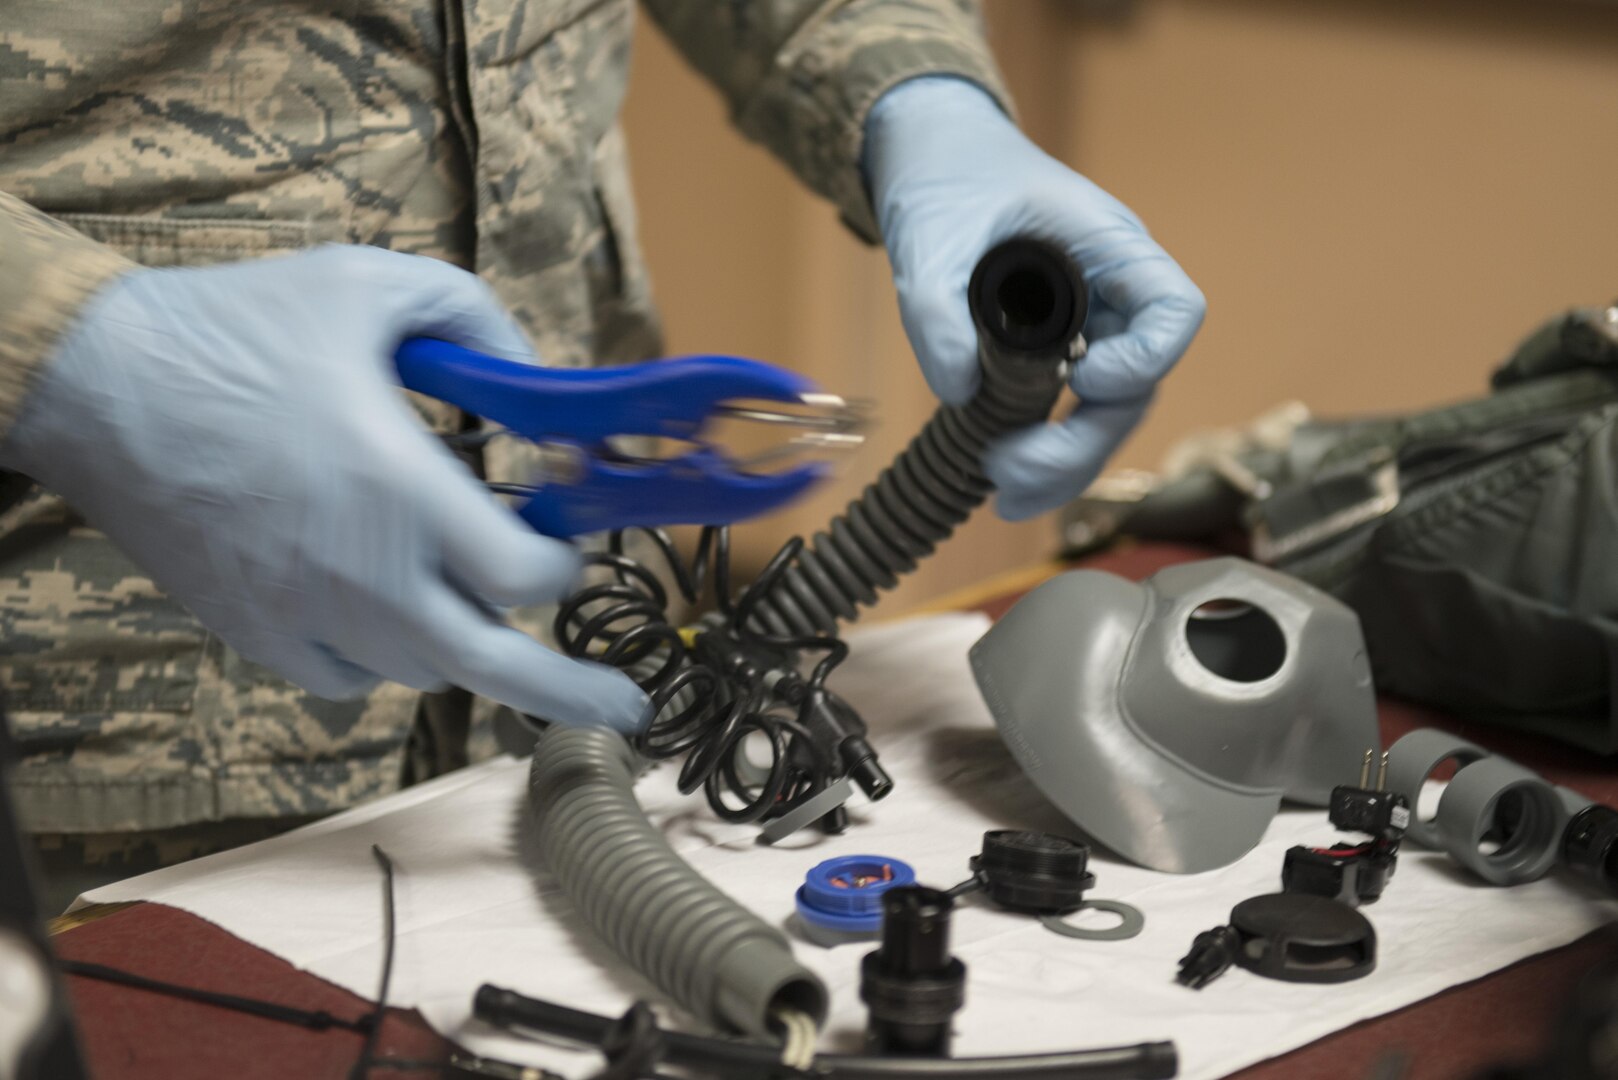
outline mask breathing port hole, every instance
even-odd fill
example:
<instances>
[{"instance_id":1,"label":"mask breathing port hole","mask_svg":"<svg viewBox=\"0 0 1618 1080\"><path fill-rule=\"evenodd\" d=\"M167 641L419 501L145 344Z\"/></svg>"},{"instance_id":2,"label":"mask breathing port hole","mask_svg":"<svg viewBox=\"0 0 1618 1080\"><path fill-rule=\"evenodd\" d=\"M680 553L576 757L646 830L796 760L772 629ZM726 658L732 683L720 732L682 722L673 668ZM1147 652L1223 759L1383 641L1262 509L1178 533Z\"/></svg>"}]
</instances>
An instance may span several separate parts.
<instances>
[{"instance_id":1,"label":"mask breathing port hole","mask_svg":"<svg viewBox=\"0 0 1618 1080\"><path fill-rule=\"evenodd\" d=\"M1187 642L1194 656L1208 670L1221 678L1240 683L1259 682L1272 676L1280 670L1287 656L1287 642L1279 624L1264 610L1246 602L1229 599L1215 599L1202 604L1191 612L1185 628Z\"/></svg>"}]
</instances>

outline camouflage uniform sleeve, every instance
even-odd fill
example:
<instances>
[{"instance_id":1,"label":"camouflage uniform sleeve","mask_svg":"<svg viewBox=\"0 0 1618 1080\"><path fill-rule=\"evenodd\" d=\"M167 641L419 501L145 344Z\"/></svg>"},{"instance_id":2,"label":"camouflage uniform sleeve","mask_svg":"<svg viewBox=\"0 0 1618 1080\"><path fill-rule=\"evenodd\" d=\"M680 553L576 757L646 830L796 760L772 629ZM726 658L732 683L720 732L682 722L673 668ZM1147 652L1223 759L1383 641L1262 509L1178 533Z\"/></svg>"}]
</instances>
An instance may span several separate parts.
<instances>
[{"instance_id":1,"label":"camouflage uniform sleeve","mask_svg":"<svg viewBox=\"0 0 1618 1080\"><path fill-rule=\"evenodd\" d=\"M813 189L834 202L853 231L872 243L880 237L859 167L865 117L876 100L895 84L919 75L948 74L968 79L989 91L1009 113L1010 101L985 42L976 0L751 0L721 3L713 0L646 0L646 8L685 57L725 95L740 131L768 148Z\"/></svg>"},{"instance_id":2,"label":"camouflage uniform sleeve","mask_svg":"<svg viewBox=\"0 0 1618 1080\"><path fill-rule=\"evenodd\" d=\"M90 295L109 279L133 267L133 263L12 196L0 192L0 438L9 429L35 375L55 343Z\"/></svg>"}]
</instances>

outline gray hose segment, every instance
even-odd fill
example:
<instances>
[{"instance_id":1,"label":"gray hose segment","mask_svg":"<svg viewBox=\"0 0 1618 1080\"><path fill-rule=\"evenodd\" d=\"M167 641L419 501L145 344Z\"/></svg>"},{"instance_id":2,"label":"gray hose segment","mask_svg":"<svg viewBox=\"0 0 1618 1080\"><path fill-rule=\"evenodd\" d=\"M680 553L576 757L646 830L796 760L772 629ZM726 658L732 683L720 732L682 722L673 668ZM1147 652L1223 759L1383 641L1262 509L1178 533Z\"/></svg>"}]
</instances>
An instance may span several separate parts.
<instances>
[{"instance_id":1,"label":"gray hose segment","mask_svg":"<svg viewBox=\"0 0 1618 1080\"><path fill-rule=\"evenodd\" d=\"M1425 780L1446 761L1454 758L1461 767L1489 757L1492 753L1466 740L1437 729L1423 728L1408 733L1393 744L1388 751L1389 762L1387 778L1387 789L1407 797L1411 811L1411 820L1404 837L1431 849L1444 849L1445 842L1439 831L1435 820L1420 818L1418 803Z\"/></svg>"},{"instance_id":2,"label":"gray hose segment","mask_svg":"<svg viewBox=\"0 0 1618 1080\"><path fill-rule=\"evenodd\" d=\"M875 604L879 590L890 589L972 514L993 490L980 462L987 445L1004 434L1045 421L1063 386L1062 356L1006 359L982 356L982 385L973 400L963 407L942 407L892 464L825 531L817 533L758 606L754 621L769 634L793 637L835 633L838 622L857 619L859 608Z\"/></svg>"},{"instance_id":3,"label":"gray hose segment","mask_svg":"<svg viewBox=\"0 0 1618 1080\"><path fill-rule=\"evenodd\" d=\"M809 541L756 608L753 626L772 635L798 638L835 634L839 622L855 620L861 607L870 606L969 517L994 489L980 464L987 446L999 437L1046 420L1061 391L1069 365L1084 354L1082 330L1089 305L1082 271L1060 247L1026 235L1000 242L979 259L966 290L979 341L980 388L972 400L962 407L944 406L880 476L823 531Z\"/></svg>"},{"instance_id":4,"label":"gray hose segment","mask_svg":"<svg viewBox=\"0 0 1618 1080\"><path fill-rule=\"evenodd\" d=\"M631 965L692 1014L716 1026L759 1035L773 1034L771 1012L780 1005L795 1008L822 1022L827 1010L827 992L817 977L794 959L785 936L712 886L673 851L660 832L649 823L634 796L635 756L624 738L610 731L553 726L541 737L534 756L530 780L530 801L542 856L568 896L596 930Z\"/></svg>"},{"instance_id":5,"label":"gray hose segment","mask_svg":"<svg viewBox=\"0 0 1618 1080\"><path fill-rule=\"evenodd\" d=\"M1569 818L1562 799L1553 786L1528 769L1500 757L1489 757L1463 766L1447 786L1439 803L1434 823L1448 853L1469 870L1493 885L1514 885L1534 881L1548 873L1559 861L1564 831ZM1505 799L1515 800L1513 831L1495 850L1486 853L1479 845L1496 829Z\"/></svg>"},{"instance_id":6,"label":"gray hose segment","mask_svg":"<svg viewBox=\"0 0 1618 1080\"><path fill-rule=\"evenodd\" d=\"M1406 838L1449 853L1459 863L1493 885L1513 885L1533 881L1549 872L1558 862L1568 820L1592 800L1569 789L1555 787L1530 770L1459 737L1436 729L1415 729L1389 748L1388 788L1407 797L1413 810ZM1423 783L1440 765L1451 758L1461 766L1440 797L1435 817L1423 821L1415 811ZM1511 833L1487 852L1481 845L1496 834L1506 801L1510 800Z\"/></svg>"}]
</instances>

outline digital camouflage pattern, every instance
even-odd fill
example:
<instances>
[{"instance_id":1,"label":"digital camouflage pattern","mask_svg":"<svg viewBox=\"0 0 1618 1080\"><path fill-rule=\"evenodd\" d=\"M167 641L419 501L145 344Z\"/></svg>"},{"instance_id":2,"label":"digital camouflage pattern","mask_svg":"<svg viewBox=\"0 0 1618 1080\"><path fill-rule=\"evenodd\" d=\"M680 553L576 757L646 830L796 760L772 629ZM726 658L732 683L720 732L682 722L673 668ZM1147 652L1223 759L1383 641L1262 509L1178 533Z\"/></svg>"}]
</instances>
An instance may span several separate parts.
<instances>
[{"instance_id":1,"label":"digital camouflage pattern","mask_svg":"<svg viewBox=\"0 0 1618 1080\"><path fill-rule=\"evenodd\" d=\"M115 252L88 239L0 190L0 431L9 428L39 362L62 329L86 299L103 283L131 265Z\"/></svg>"},{"instance_id":2,"label":"digital camouflage pattern","mask_svg":"<svg viewBox=\"0 0 1618 1080\"><path fill-rule=\"evenodd\" d=\"M323 242L362 243L444 259L479 272L515 314L550 364L627 363L657 352L657 322L639 249L617 114L625 91L634 8L628 0L355 0L339 5L201 0L10 0L0 31L0 431L14 416L34 372L86 296L110 276L133 266L195 265L272 255ZM38 829L66 833L130 831L233 818L279 818L322 813L393 788L406 770L405 738L418 711L418 695L390 685L361 703L316 700L227 651L59 500L31 491L0 516L0 672L26 759L14 778L24 817ZM1001 93L970 0L648 0L646 8L683 53L724 94L740 130L770 148L868 240L877 233L858 167L864 113L885 89L916 74L953 73ZM519 479L527 470L512 440L497 440L486 464L494 479ZM428 417L443 426L459 419L438 407Z\"/></svg>"}]
</instances>

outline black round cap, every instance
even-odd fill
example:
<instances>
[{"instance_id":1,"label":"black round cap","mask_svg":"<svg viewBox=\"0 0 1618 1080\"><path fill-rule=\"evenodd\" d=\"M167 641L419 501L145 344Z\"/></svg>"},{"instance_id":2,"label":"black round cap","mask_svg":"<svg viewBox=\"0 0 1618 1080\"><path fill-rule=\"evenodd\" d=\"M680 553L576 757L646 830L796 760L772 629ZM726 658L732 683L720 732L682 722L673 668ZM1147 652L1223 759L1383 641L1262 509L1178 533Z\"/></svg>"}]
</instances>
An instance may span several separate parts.
<instances>
[{"instance_id":1,"label":"black round cap","mask_svg":"<svg viewBox=\"0 0 1618 1080\"><path fill-rule=\"evenodd\" d=\"M995 830L984 833L982 851L971 860L969 865L993 901L1012 910L1044 914L1056 914L1073 910L1082 903L1085 892L1095 884L1095 876L1087 871L1089 848L1085 844L1052 834L1015 830Z\"/></svg>"},{"instance_id":2,"label":"black round cap","mask_svg":"<svg viewBox=\"0 0 1618 1080\"><path fill-rule=\"evenodd\" d=\"M1355 980L1371 973L1376 967L1376 934L1370 922L1358 910L1332 899L1304 894L1281 893L1250 898L1233 908L1230 924L1242 939L1235 958L1238 965L1261 976L1283 981L1305 983L1335 983Z\"/></svg>"}]
</instances>

